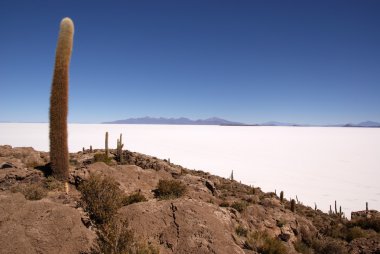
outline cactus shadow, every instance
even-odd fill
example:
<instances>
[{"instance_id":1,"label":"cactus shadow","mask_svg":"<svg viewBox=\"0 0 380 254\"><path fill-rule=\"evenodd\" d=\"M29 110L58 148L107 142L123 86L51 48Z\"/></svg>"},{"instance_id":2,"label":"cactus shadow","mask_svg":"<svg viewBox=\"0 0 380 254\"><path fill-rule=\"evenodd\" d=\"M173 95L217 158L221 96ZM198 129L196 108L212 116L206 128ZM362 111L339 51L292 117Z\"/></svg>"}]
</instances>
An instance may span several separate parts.
<instances>
[{"instance_id":1,"label":"cactus shadow","mask_svg":"<svg viewBox=\"0 0 380 254\"><path fill-rule=\"evenodd\" d=\"M47 177L52 175L51 163L47 163L47 164L40 166L35 167L35 169L42 171L45 177Z\"/></svg>"}]
</instances>

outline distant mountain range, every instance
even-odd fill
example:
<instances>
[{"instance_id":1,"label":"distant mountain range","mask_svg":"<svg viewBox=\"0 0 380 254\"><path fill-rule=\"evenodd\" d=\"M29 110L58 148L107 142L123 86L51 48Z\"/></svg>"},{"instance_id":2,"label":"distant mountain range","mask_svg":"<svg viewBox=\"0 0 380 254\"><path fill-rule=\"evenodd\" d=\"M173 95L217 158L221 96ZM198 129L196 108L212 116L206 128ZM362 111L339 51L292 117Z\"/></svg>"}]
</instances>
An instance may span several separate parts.
<instances>
[{"instance_id":1,"label":"distant mountain range","mask_svg":"<svg viewBox=\"0 0 380 254\"><path fill-rule=\"evenodd\" d=\"M179 125L215 125L238 126L305 126L336 127L369 127L378 128L380 127L380 123L371 121L367 121L356 124L349 123L347 124L323 125L310 125L291 123L285 123L273 121L263 123L259 124L248 124L239 122L235 122L216 117L209 118L205 119L192 120L184 117L178 118L167 118L159 117L161 118L147 117L140 118L130 118L122 120L118 120L109 122L102 122L105 124L156 124Z\"/></svg>"},{"instance_id":2,"label":"distant mountain range","mask_svg":"<svg viewBox=\"0 0 380 254\"><path fill-rule=\"evenodd\" d=\"M344 127L380 127L380 123L371 121L367 121L363 122L356 124L349 123L341 126Z\"/></svg>"},{"instance_id":3,"label":"distant mountain range","mask_svg":"<svg viewBox=\"0 0 380 254\"><path fill-rule=\"evenodd\" d=\"M109 122L103 122L106 124L161 124L184 125L245 125L244 123L236 122L234 122L219 118L215 117L204 119L193 120L186 118L183 117L179 118L164 118L162 117L158 118L148 117L145 117L141 118L131 118L122 120L118 120Z\"/></svg>"}]
</instances>

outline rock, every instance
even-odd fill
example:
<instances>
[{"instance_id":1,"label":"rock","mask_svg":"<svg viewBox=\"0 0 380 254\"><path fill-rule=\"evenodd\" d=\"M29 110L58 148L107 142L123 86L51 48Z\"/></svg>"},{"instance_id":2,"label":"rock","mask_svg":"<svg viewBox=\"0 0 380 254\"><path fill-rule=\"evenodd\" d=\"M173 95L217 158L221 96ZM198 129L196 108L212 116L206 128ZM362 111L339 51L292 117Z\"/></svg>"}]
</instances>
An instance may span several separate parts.
<instances>
[{"instance_id":1,"label":"rock","mask_svg":"<svg viewBox=\"0 0 380 254\"><path fill-rule=\"evenodd\" d=\"M378 235L379 236L374 236L368 239L364 238L360 238L352 240L350 243L348 247L349 251L349 253L354 254L376 254L380 253L380 236Z\"/></svg>"},{"instance_id":2,"label":"rock","mask_svg":"<svg viewBox=\"0 0 380 254\"><path fill-rule=\"evenodd\" d=\"M81 217L81 220L83 224L84 225L88 228L91 228L89 227L93 225L92 224L91 220L87 217Z\"/></svg>"},{"instance_id":3,"label":"rock","mask_svg":"<svg viewBox=\"0 0 380 254\"><path fill-rule=\"evenodd\" d=\"M369 211L363 210L365 211L361 211L351 212L351 218L353 221L366 218L380 218L380 212L376 210L367 210Z\"/></svg>"},{"instance_id":4,"label":"rock","mask_svg":"<svg viewBox=\"0 0 380 254\"><path fill-rule=\"evenodd\" d=\"M135 204L122 208L120 211L121 216L129 219L130 226L134 229L136 235L144 238L160 247L160 253L164 254L169 253L185 254L212 253L229 253L244 254L244 252L234 241L231 233L226 233L235 231L235 222L231 217L229 212L214 205L189 199L180 199L176 200L156 201L143 202Z\"/></svg>"},{"instance_id":5,"label":"rock","mask_svg":"<svg viewBox=\"0 0 380 254\"><path fill-rule=\"evenodd\" d=\"M19 159L24 165L24 167L32 167L32 168L40 165L44 165L47 161L46 162L47 157L44 153L36 151L33 148L29 147L21 147L13 148L10 146L0 146L0 157L6 157L12 159Z\"/></svg>"},{"instance_id":6,"label":"rock","mask_svg":"<svg viewBox=\"0 0 380 254\"><path fill-rule=\"evenodd\" d=\"M15 167L12 163L6 162L0 164L0 169L15 168Z\"/></svg>"},{"instance_id":7,"label":"rock","mask_svg":"<svg viewBox=\"0 0 380 254\"><path fill-rule=\"evenodd\" d=\"M84 226L81 222L80 214L73 208L46 200L32 201L28 201L19 193L6 195L0 194L0 233L1 237L0 246L1 253L7 254L22 253L28 253L32 254L37 253L81 253L89 251L95 237L95 233Z\"/></svg>"},{"instance_id":8,"label":"rock","mask_svg":"<svg viewBox=\"0 0 380 254\"><path fill-rule=\"evenodd\" d=\"M216 191L216 189L214 185L211 181L207 180L205 180L205 185L211 192L215 197Z\"/></svg>"},{"instance_id":9,"label":"rock","mask_svg":"<svg viewBox=\"0 0 380 254\"><path fill-rule=\"evenodd\" d=\"M278 238L285 242L288 242L290 238L290 234L285 233L281 233L278 237L280 237Z\"/></svg>"}]
</instances>

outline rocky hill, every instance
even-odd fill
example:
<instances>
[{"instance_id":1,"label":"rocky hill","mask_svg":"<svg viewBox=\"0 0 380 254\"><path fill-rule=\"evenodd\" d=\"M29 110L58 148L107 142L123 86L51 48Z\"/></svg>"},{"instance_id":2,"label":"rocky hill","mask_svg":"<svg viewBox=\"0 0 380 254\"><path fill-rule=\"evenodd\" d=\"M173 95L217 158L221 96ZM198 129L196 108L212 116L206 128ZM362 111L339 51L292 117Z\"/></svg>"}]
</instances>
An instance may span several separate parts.
<instances>
[{"instance_id":1,"label":"rocky hill","mask_svg":"<svg viewBox=\"0 0 380 254\"><path fill-rule=\"evenodd\" d=\"M298 203L293 207L287 198L281 199L274 193L263 193L260 188L241 184L233 180L223 178L200 171L194 171L157 158L124 150L124 163L118 163L115 158L116 151L111 151L111 158L105 158L103 150L86 151L70 154L71 172L69 191L67 192L62 184L49 176L49 154L29 148L13 148L9 146L0 146L0 234L2 238L0 242L1 253L97 253L94 247L105 239L99 232L103 232L101 224L95 220L84 201L85 190L84 185L96 179L112 179L125 198L123 204L117 208L117 218L128 221L128 232L133 232L133 239L151 247L152 252L130 252L134 253L261 253L380 253L380 214L376 211L364 211L355 214L351 222L338 213L327 214ZM162 196L162 187L170 190L171 186L182 186L176 195ZM104 188L99 196L112 193L111 189ZM122 231L114 230L117 239ZM110 251L106 253L122 253ZM111 239L109 233L106 239Z\"/></svg>"}]
</instances>

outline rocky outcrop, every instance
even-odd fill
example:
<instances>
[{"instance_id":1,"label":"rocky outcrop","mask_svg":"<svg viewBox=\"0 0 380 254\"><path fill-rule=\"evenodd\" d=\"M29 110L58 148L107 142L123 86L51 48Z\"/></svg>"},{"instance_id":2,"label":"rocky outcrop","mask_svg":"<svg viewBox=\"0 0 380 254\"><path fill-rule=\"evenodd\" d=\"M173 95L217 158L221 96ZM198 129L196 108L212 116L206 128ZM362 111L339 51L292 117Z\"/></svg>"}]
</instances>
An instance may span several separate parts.
<instances>
[{"instance_id":1,"label":"rocky outcrop","mask_svg":"<svg viewBox=\"0 0 380 254\"><path fill-rule=\"evenodd\" d=\"M53 186L54 182L47 178L48 171L48 154L35 151L31 148L13 148L9 146L0 146L0 233L2 237L0 243L0 253L86 253L94 243L95 235L95 225L80 206L81 193L76 189L82 182L87 180L91 174L98 174L114 178L126 196L138 192L146 197L147 201L128 205L121 208L118 213L121 218L129 220L129 226L138 239L149 242L163 253L221 253L257 253L247 243L251 233L264 232L284 245L289 253L297 253L294 244L301 241L310 244L313 239L322 240L333 237L337 229L348 229L345 225L348 221L333 214L328 214L297 203L295 212L291 212L289 200L284 199L282 203L275 193L264 193L259 189L200 171L189 170L165 160L133 152L125 151L127 165L117 165L115 161L101 162L94 162L94 154L104 152L100 150L70 154L71 162L70 171L70 191L68 195L63 190ZM348 242L341 239L336 241L344 246L347 253L380 253L379 246L380 242L379 233L365 229L368 234ZM186 186L186 193L178 199L161 200L155 196L154 192L160 180L175 180ZM25 186L39 186L47 192L43 199L36 201L26 200L23 195L28 196L26 192L16 193ZM379 216L377 211L355 213L353 218L373 218Z\"/></svg>"},{"instance_id":2,"label":"rocky outcrop","mask_svg":"<svg viewBox=\"0 0 380 254\"><path fill-rule=\"evenodd\" d=\"M243 249L234 241L233 234L235 229L236 221L227 209L221 208L216 205L191 199L179 199L173 200L158 201L154 200L124 207L120 211L121 216L125 218L129 218L130 225L138 236L142 237L160 247L160 253L192 253L196 254L207 253L244 253Z\"/></svg>"},{"instance_id":3,"label":"rocky outcrop","mask_svg":"<svg viewBox=\"0 0 380 254\"><path fill-rule=\"evenodd\" d=\"M32 147L21 147L13 148L10 146L6 145L4 146L0 146L0 164L7 163L11 164L15 167L21 167L32 168L37 166L41 166L45 164L49 161L49 157L47 153L35 151Z\"/></svg>"},{"instance_id":4,"label":"rocky outcrop","mask_svg":"<svg viewBox=\"0 0 380 254\"><path fill-rule=\"evenodd\" d=\"M82 253L89 250L95 236L94 232L88 229L82 224L80 214L73 208L58 203L52 202L47 199L36 201L28 201L19 193L0 193L0 233L1 237L0 246L1 253L13 253L60 253L64 254L69 253Z\"/></svg>"}]
</instances>

